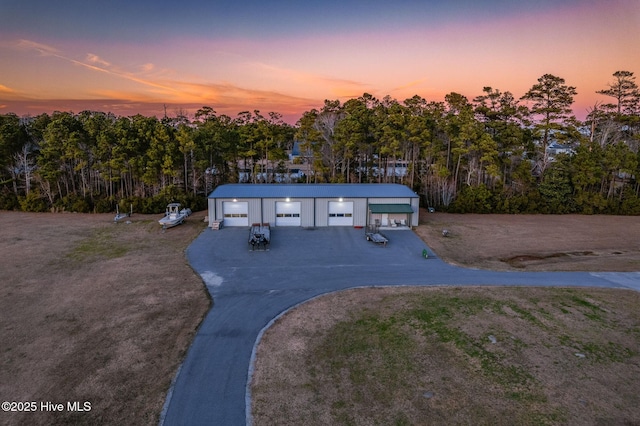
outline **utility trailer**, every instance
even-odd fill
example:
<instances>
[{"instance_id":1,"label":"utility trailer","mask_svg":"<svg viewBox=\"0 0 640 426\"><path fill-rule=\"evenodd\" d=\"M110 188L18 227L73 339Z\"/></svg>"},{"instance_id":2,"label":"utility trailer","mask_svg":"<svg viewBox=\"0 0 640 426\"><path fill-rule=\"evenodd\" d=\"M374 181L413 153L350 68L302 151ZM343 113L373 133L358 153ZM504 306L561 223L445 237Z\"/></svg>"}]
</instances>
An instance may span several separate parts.
<instances>
[{"instance_id":1,"label":"utility trailer","mask_svg":"<svg viewBox=\"0 0 640 426\"><path fill-rule=\"evenodd\" d=\"M250 232L249 240L248 242L251 246L252 251L262 246L263 250L267 250L268 246L270 243L270 227L268 223L255 223L251 225Z\"/></svg>"},{"instance_id":2,"label":"utility trailer","mask_svg":"<svg viewBox=\"0 0 640 426\"><path fill-rule=\"evenodd\" d=\"M384 235L378 232L367 232L365 234L367 241L371 241L378 244L381 244L386 247L388 240Z\"/></svg>"}]
</instances>

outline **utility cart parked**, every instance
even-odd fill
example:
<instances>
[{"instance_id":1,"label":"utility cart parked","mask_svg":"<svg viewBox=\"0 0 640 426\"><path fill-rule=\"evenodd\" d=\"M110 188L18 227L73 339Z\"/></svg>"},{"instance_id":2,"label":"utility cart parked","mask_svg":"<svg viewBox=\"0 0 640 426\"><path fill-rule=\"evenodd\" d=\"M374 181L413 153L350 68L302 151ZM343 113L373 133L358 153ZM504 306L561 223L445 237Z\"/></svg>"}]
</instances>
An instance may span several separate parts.
<instances>
[{"instance_id":1,"label":"utility cart parked","mask_svg":"<svg viewBox=\"0 0 640 426\"><path fill-rule=\"evenodd\" d=\"M377 244L380 244L386 247L388 240L386 236L379 232L379 227L376 223L376 225L369 225L365 233L365 238L366 236L367 241L371 241Z\"/></svg>"},{"instance_id":2,"label":"utility cart parked","mask_svg":"<svg viewBox=\"0 0 640 426\"><path fill-rule=\"evenodd\" d=\"M378 244L383 244L381 245L386 246L388 239L383 235L379 233L366 233L366 237L368 241L371 241Z\"/></svg>"},{"instance_id":3,"label":"utility cart parked","mask_svg":"<svg viewBox=\"0 0 640 426\"><path fill-rule=\"evenodd\" d=\"M250 231L249 242L252 250L259 249L261 245L263 249L266 250L270 242L270 227L268 223L255 223L251 225Z\"/></svg>"}]
</instances>

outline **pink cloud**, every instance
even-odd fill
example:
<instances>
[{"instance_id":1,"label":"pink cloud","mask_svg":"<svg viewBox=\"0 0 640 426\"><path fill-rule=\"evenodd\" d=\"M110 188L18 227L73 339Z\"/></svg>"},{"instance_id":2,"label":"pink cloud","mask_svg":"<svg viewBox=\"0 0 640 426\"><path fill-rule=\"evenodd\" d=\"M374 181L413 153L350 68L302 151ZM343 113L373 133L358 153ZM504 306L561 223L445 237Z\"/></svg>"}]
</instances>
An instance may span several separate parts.
<instances>
[{"instance_id":1,"label":"pink cloud","mask_svg":"<svg viewBox=\"0 0 640 426\"><path fill-rule=\"evenodd\" d=\"M86 57L86 61L90 63L105 67L109 67L111 64L105 60L104 60L97 55L90 53L88 53Z\"/></svg>"},{"instance_id":2,"label":"pink cloud","mask_svg":"<svg viewBox=\"0 0 640 426\"><path fill-rule=\"evenodd\" d=\"M24 39L19 39L15 45L18 49L27 50L33 50L37 51L43 55L51 55L55 56L59 53L58 49L48 45Z\"/></svg>"},{"instance_id":3,"label":"pink cloud","mask_svg":"<svg viewBox=\"0 0 640 426\"><path fill-rule=\"evenodd\" d=\"M151 63L147 63L140 66L141 71L145 73L147 73L152 71L155 69L155 65Z\"/></svg>"}]
</instances>

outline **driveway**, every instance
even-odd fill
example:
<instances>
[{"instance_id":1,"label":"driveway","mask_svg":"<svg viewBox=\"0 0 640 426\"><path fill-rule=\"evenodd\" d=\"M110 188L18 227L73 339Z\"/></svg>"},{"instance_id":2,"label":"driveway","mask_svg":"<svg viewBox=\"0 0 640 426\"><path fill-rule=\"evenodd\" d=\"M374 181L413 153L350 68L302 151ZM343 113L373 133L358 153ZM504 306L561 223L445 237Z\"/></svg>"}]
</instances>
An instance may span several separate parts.
<instances>
[{"instance_id":1,"label":"driveway","mask_svg":"<svg viewBox=\"0 0 640 426\"><path fill-rule=\"evenodd\" d=\"M187 257L194 270L201 275L213 299L213 305L198 331L168 395L161 419L163 425L245 425L250 418L247 387L253 349L261 332L274 318L290 308L319 295L348 288L368 286L423 285L583 286L640 289L640 273L520 272L498 272L460 268L441 262L412 231L391 231L387 233L390 241L385 247L366 241L363 230L344 227L310 229L281 227L272 229L271 245L267 251L250 251L247 229L226 228L219 231L206 230L187 248ZM423 249L429 250L429 259L422 258Z\"/></svg>"}]
</instances>

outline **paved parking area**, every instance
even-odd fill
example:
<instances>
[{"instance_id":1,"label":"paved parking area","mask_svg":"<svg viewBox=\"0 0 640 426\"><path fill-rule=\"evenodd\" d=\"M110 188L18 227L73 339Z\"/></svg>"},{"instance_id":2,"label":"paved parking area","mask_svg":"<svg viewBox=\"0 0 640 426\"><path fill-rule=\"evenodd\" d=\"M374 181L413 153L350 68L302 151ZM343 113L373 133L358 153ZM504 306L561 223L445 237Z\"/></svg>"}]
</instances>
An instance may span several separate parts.
<instances>
[{"instance_id":1,"label":"paved parking area","mask_svg":"<svg viewBox=\"0 0 640 426\"><path fill-rule=\"evenodd\" d=\"M636 287L640 277L636 274L538 273L482 271L455 267L441 262L412 231L388 231L389 242L386 247L367 241L363 230L345 227L307 229L297 228L272 228L271 243L267 251L252 251L248 241L249 233L247 228L227 228L217 231L206 229L188 248L187 257L196 272L200 274L213 298L213 307L204 320L170 391L162 418L165 425L191 424L242 425L246 423L248 402L247 382L253 348L259 333L271 320L284 311L317 295L352 287L402 285L506 285ZM428 249L429 259L422 258L423 249Z\"/></svg>"},{"instance_id":2,"label":"paved parking area","mask_svg":"<svg viewBox=\"0 0 640 426\"><path fill-rule=\"evenodd\" d=\"M270 245L267 251L252 251L248 242L248 230L229 228L220 231L205 231L206 236L189 248L189 260L198 272L208 268L223 278L223 282L209 288L213 294L246 291L300 289L327 287L334 289L343 286L370 284L387 284L389 279L408 269L428 272L429 262L434 262L435 258L424 260L421 251L427 247L411 231L399 231L388 233L390 240L386 247L367 241L363 230L345 227L307 229L306 228L272 228ZM369 281L379 276L373 283Z\"/></svg>"}]
</instances>

